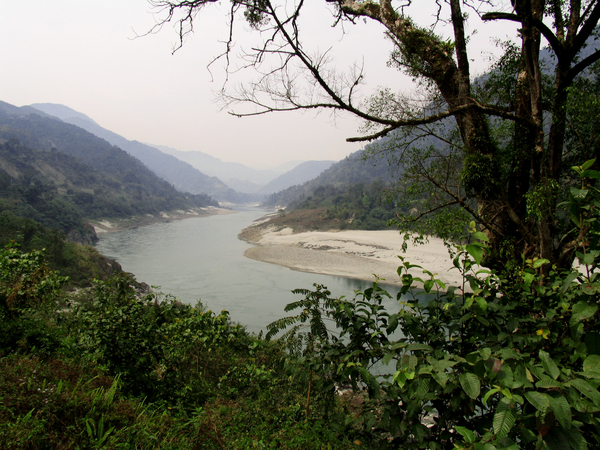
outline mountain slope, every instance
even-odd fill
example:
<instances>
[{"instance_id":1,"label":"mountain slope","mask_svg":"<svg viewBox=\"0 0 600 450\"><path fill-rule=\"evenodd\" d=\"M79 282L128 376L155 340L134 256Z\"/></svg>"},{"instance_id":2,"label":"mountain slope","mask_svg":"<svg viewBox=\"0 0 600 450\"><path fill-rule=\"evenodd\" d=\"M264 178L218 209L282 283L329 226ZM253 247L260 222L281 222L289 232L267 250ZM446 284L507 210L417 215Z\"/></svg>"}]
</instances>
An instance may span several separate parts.
<instances>
[{"instance_id":1,"label":"mountain slope","mask_svg":"<svg viewBox=\"0 0 600 450\"><path fill-rule=\"evenodd\" d=\"M207 174L217 177L225 182L229 186L239 191L252 193L259 191L262 186L299 165L303 161L294 161L283 164L273 169L254 169L239 163L225 162L215 157L199 151L184 152L165 146L157 146L158 149L192 165Z\"/></svg>"},{"instance_id":2,"label":"mountain slope","mask_svg":"<svg viewBox=\"0 0 600 450\"><path fill-rule=\"evenodd\" d=\"M195 194L208 194L220 201L237 202L252 201L254 198L248 198L236 192L217 178L206 175L199 170L173 156L162 152L156 148L137 141L131 141L99 125L89 117L66 106L57 104L37 103L29 106L50 115L54 116L67 123L74 124L124 150L138 159L157 175L170 183L182 192L189 192Z\"/></svg>"},{"instance_id":3,"label":"mountain slope","mask_svg":"<svg viewBox=\"0 0 600 450\"><path fill-rule=\"evenodd\" d=\"M93 219L108 217L126 218L135 215L159 215L162 211L183 210L208 206L218 206L217 202L206 195L195 195L180 193L168 183L158 177L139 161L120 149L84 130L28 108L18 108L0 101L0 210L9 210L20 216L31 218L47 226L60 229L74 240L79 236L89 235L89 227L85 227L84 218ZM80 239L86 241L94 237Z\"/></svg>"},{"instance_id":4,"label":"mountain slope","mask_svg":"<svg viewBox=\"0 0 600 450\"><path fill-rule=\"evenodd\" d=\"M390 165L385 157L374 155L365 160L363 156L365 151L361 150L351 154L347 158L332 165L315 178L302 184L293 186L271 195L263 204L265 207L288 206L294 207L295 204L312 195L315 190L320 187L330 186L336 189L343 189L359 183L370 184L378 180L385 184L389 184L397 180L399 175L399 169Z\"/></svg>"},{"instance_id":5,"label":"mountain slope","mask_svg":"<svg viewBox=\"0 0 600 450\"><path fill-rule=\"evenodd\" d=\"M261 187L258 192L266 194L270 194L281 191L292 186L302 184L315 178L333 165L336 161L308 161L300 164L291 170L269 182L269 183Z\"/></svg>"}]
</instances>

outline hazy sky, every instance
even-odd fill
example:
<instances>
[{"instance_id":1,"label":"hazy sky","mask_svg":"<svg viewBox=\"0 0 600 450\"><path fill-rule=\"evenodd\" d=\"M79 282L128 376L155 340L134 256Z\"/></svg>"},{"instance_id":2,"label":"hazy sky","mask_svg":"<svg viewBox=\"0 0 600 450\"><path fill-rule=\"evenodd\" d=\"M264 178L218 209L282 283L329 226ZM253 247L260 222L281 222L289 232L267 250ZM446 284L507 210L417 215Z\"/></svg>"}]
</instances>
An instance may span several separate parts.
<instances>
[{"instance_id":1,"label":"hazy sky","mask_svg":"<svg viewBox=\"0 0 600 450\"><path fill-rule=\"evenodd\" d=\"M280 113L240 119L229 115L215 103L215 92L221 88L224 78L221 63L214 66L211 73L206 69L207 63L223 49L219 41L226 38L225 13L229 2L224 0L216 7L207 8L198 17L195 34L189 37L181 50L171 54L178 37L173 27L167 25L158 33L135 38L152 28L156 19L147 0L0 0L0 100L19 106L35 103L61 103L87 115L102 126L131 140L170 146L185 151L199 150L227 161L234 161L257 167L268 167L292 160L338 160L361 148L361 144L347 144L344 138L358 135L360 121L347 115L333 119L328 112ZM331 47L336 67L340 68L364 61L367 85L361 91L367 95L380 85L389 85L394 91L410 90L411 80L385 66L391 43L384 38L382 29L374 24L361 23L346 28L347 33L343 38L340 30L331 28L332 19L325 0L309 0L307 45L320 52ZM515 26L507 23L493 25L470 22L470 32L476 27L480 32L471 40L474 73L482 73L494 48L490 35L503 39L514 36ZM249 46L252 39L247 27L239 25L235 43ZM420 20L431 22L431 13L423 5L436 3L419 0Z\"/></svg>"}]
</instances>

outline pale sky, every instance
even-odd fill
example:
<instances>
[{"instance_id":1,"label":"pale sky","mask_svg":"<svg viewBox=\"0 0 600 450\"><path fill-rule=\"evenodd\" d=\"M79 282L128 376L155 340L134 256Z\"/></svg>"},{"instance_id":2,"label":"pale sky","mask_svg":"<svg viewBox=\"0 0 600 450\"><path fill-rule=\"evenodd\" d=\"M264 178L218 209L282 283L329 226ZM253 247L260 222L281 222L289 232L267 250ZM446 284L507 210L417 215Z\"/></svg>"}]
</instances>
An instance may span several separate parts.
<instances>
[{"instance_id":1,"label":"pale sky","mask_svg":"<svg viewBox=\"0 0 600 450\"><path fill-rule=\"evenodd\" d=\"M158 33L138 38L155 24L148 0L0 0L0 100L19 106L35 103L60 103L85 114L102 126L131 140L172 147L184 151L198 150L228 161L233 161L256 167L272 167L291 160L340 160L364 145L344 142L347 137L357 136L361 121L349 116L331 117L328 112L278 113L246 118L236 118L221 110L215 99L224 79L222 64L214 66L211 73L206 69L207 63L223 49L220 41L227 37L225 12L229 2L224 0L215 7L208 7L198 15L195 32L174 55L171 48L178 42L174 27L166 26ZM311 36L306 45L320 52L331 47L336 68L341 69L354 63L365 64L366 76L362 93L368 94L385 84L397 92L411 90L411 80L385 65L392 44L383 37L383 29L372 23L346 27L347 35L330 27L332 20L326 0L308 0L310 21L306 30ZM478 33L471 41L474 74L483 73L494 47L490 36L506 39L514 37L516 28L512 23L483 24L469 22L470 30L478 29ZM420 23L431 22L434 2L419 0ZM250 45L252 38L247 26L238 26L237 44ZM239 75L249 80L253 73Z\"/></svg>"}]
</instances>

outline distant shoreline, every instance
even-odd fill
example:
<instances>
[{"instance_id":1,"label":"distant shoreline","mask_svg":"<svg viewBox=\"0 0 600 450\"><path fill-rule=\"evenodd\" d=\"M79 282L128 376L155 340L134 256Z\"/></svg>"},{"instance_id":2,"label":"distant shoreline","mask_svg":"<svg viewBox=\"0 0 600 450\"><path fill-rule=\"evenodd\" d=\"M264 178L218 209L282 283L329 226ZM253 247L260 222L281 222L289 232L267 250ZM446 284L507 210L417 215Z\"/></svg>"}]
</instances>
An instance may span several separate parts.
<instances>
[{"instance_id":1,"label":"distant shoreline","mask_svg":"<svg viewBox=\"0 0 600 450\"><path fill-rule=\"evenodd\" d=\"M278 228L258 222L242 231L238 237L243 240L256 245L245 252L246 257L260 261L284 266L294 270L373 281L378 277L387 284L402 285L397 269L402 263L398 256L404 257L407 262L421 266L410 271L415 276L423 277L423 269L428 270L446 284L460 285L462 277L454 266L447 249L442 240L438 238L429 238L428 244L415 246L409 244L406 252L402 252L403 239L399 232L394 230L369 231L357 230L335 231L317 231L296 233L290 228Z\"/></svg>"},{"instance_id":2,"label":"distant shoreline","mask_svg":"<svg viewBox=\"0 0 600 450\"><path fill-rule=\"evenodd\" d=\"M152 215L150 214L123 219L119 218L113 219L94 220L89 222L94 229L97 235L115 232L135 229L157 223L166 223L178 220L182 220L190 218L205 217L216 215L234 214L238 211L210 206L203 208L195 208L187 210L178 210L166 212L162 212L158 215Z\"/></svg>"}]
</instances>

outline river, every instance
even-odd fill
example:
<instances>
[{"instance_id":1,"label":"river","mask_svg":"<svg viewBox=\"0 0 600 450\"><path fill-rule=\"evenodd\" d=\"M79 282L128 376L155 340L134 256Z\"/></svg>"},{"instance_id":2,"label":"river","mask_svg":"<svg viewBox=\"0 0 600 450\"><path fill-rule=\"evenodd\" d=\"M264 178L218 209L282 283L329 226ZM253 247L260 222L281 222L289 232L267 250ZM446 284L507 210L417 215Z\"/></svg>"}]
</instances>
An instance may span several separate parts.
<instances>
[{"instance_id":1,"label":"river","mask_svg":"<svg viewBox=\"0 0 600 450\"><path fill-rule=\"evenodd\" d=\"M294 271L285 267L261 262L244 257L244 252L252 245L236 238L240 231L265 214L264 210L248 209L232 214L186 219L168 223L156 224L132 230L100 234L96 247L100 253L119 262L125 271L133 273L138 280L160 288L162 292L174 295L184 303L195 304L199 300L209 309L215 311L228 310L233 321L246 326L249 331L257 333L266 329L266 325L285 315L284 308L286 304L302 298L290 292L297 288L312 288L313 283L325 284L335 297L343 295L352 298L355 290L369 287L367 282L340 277Z\"/></svg>"}]
</instances>

